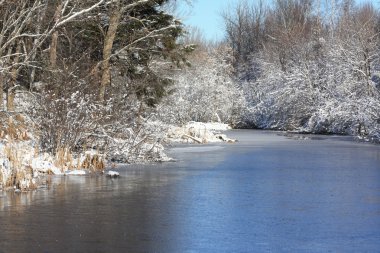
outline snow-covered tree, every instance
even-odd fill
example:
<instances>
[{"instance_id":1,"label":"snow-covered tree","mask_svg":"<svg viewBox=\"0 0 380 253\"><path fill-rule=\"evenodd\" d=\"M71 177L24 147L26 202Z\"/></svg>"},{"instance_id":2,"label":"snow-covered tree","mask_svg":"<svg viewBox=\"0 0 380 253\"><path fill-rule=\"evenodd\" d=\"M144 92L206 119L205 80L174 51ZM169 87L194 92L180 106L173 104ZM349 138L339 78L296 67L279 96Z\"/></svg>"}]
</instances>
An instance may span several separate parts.
<instances>
[{"instance_id":1,"label":"snow-covered tree","mask_svg":"<svg viewBox=\"0 0 380 253\"><path fill-rule=\"evenodd\" d=\"M170 123L185 123L189 121L214 122L219 122L228 123L234 125L239 123L242 110L244 106L244 101L241 90L238 87L232 76L232 60L231 49L223 44L213 48L199 47L189 60L192 65L185 69L174 77L175 81L174 91L162 106L163 114L163 118Z\"/></svg>"},{"instance_id":2,"label":"snow-covered tree","mask_svg":"<svg viewBox=\"0 0 380 253\"><path fill-rule=\"evenodd\" d=\"M334 12L329 14L332 18L328 21L321 16L320 8L312 8L319 2L309 1L286 0L288 1L278 1L265 13L263 30L264 34L263 46L259 51L251 49L250 54L245 61L235 68L239 77L249 77L240 79L240 83L243 89L249 108L244 117L245 122L254 127L287 130L294 130L321 133L336 133L368 136L374 138L379 136L379 129L380 115L378 107L380 103L378 74L379 68L379 37L377 25L379 20L379 12L370 4L354 6L353 1L344 1L339 6L336 1L328 2L334 6L325 11ZM254 72L254 79L250 77Z\"/></svg>"}]
</instances>

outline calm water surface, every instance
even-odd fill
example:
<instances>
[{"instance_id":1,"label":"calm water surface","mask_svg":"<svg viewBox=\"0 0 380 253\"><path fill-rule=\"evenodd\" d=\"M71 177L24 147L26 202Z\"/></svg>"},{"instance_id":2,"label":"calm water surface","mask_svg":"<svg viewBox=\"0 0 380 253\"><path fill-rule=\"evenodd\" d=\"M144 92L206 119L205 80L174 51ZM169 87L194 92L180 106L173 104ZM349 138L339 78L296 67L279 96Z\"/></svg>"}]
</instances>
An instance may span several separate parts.
<instances>
[{"instance_id":1,"label":"calm water surface","mask_svg":"<svg viewBox=\"0 0 380 253\"><path fill-rule=\"evenodd\" d=\"M204 252L380 252L380 146L351 142L342 137L320 137L303 140L297 140L269 132L247 130L231 131L229 135L242 141L236 144L224 144L200 146L179 146L170 151L171 156L176 158L178 162L153 165L120 167L121 178L112 180L105 177L78 176L54 177L52 189L20 194L0 192L0 253L11 252Z\"/></svg>"}]
</instances>

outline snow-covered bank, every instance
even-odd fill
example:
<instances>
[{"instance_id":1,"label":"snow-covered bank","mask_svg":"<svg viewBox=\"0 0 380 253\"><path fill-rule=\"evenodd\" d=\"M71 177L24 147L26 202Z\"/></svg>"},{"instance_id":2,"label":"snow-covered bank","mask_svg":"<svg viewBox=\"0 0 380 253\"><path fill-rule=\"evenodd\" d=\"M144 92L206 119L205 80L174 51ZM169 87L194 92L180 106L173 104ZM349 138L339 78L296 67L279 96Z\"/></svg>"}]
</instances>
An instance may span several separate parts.
<instances>
[{"instance_id":1,"label":"snow-covered bank","mask_svg":"<svg viewBox=\"0 0 380 253\"><path fill-rule=\"evenodd\" d=\"M47 153L39 154L34 140L10 140L4 139L0 141L0 190L5 190L14 189L23 191L35 189L44 184L48 175L84 175L104 168L105 161L99 153L91 152L86 152L76 157L68 151L62 152L58 152L56 156Z\"/></svg>"},{"instance_id":2,"label":"snow-covered bank","mask_svg":"<svg viewBox=\"0 0 380 253\"><path fill-rule=\"evenodd\" d=\"M119 162L126 161L134 163L155 162L163 162L172 161L172 159L166 155L164 146L160 142L169 143L198 143L200 144L218 142L227 142L231 143L237 141L227 137L227 136L221 132L231 129L230 125L219 123L212 123L190 122L181 127L173 126L152 124L152 136L157 138L142 140L134 145L124 145L128 141L121 139L113 140L113 145L119 144L116 149L108 150L108 152L114 151L114 154L103 154L97 150L89 150L78 153L72 152L68 149L59 150L55 156L47 153L39 153L40 148L37 141L32 134L28 134L29 138L19 139L6 135L0 141L0 190L5 190L14 189L18 191L23 191L35 189L46 183L46 176L51 175L83 176L92 173L101 172L105 169L107 162L106 157L118 158L113 162ZM106 176L116 177L116 173L107 172Z\"/></svg>"},{"instance_id":3,"label":"snow-covered bank","mask_svg":"<svg viewBox=\"0 0 380 253\"><path fill-rule=\"evenodd\" d=\"M173 126L168 129L167 138L167 142L190 143L196 143L203 144L201 143L223 142L227 142L231 143L237 141L227 137L226 135L220 132L228 130L232 128L228 124L218 123L189 122L185 125L181 127Z\"/></svg>"}]
</instances>

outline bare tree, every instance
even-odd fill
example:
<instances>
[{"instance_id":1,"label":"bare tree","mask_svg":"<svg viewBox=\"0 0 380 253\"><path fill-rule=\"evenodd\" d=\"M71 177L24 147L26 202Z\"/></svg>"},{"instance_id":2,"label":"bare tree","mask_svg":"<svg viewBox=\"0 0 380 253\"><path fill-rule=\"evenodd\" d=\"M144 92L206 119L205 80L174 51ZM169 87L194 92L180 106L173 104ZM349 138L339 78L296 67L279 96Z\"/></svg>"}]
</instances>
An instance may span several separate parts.
<instances>
[{"instance_id":1,"label":"bare tree","mask_svg":"<svg viewBox=\"0 0 380 253\"><path fill-rule=\"evenodd\" d=\"M3 1L0 10L0 14L2 17L0 24L0 72L3 81L0 85L7 93L7 106L9 111L14 111L14 93L18 86L17 83L18 75L23 68L35 66L35 58L38 52L43 48L42 46L46 40L52 37L52 41L50 49L50 58L53 68L56 64L56 51L58 35L57 29L93 10L106 2L105 0L100 0L90 5L78 9L79 6L76 0L65 0L59 3L56 9L53 21L51 26L47 26L41 29L41 18L44 14L43 10L47 8L47 1L41 0L31 1L21 0L19 1ZM3 101L3 96L0 100ZM34 73L32 77L34 80Z\"/></svg>"},{"instance_id":2,"label":"bare tree","mask_svg":"<svg viewBox=\"0 0 380 253\"><path fill-rule=\"evenodd\" d=\"M257 52L262 49L265 40L264 31L264 18L266 17L267 7L265 6L263 1L259 1L258 4L251 4L247 1L240 1L235 6L231 6L228 11L226 11L221 14L223 18L226 31L227 41L233 47L235 62L235 66L243 63L248 60L250 55Z\"/></svg>"}]
</instances>

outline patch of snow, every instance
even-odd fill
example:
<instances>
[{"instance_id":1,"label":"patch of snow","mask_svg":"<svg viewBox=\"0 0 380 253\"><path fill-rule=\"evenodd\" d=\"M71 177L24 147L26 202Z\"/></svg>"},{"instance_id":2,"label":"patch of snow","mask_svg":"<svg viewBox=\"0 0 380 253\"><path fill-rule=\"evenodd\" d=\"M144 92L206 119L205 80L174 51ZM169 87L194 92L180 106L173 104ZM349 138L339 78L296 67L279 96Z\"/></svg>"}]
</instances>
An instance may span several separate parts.
<instances>
[{"instance_id":1,"label":"patch of snow","mask_svg":"<svg viewBox=\"0 0 380 253\"><path fill-rule=\"evenodd\" d=\"M167 138L169 142L192 143L203 143L226 142L234 142L236 141L228 138L224 135L220 134L220 131L225 131L231 129L229 125L221 123L212 123L192 122L188 122L185 126L181 127L173 127L175 126L170 127L167 134Z\"/></svg>"},{"instance_id":2,"label":"patch of snow","mask_svg":"<svg viewBox=\"0 0 380 253\"><path fill-rule=\"evenodd\" d=\"M106 175L109 177L119 177L120 175L118 172L114 171L108 171Z\"/></svg>"},{"instance_id":3,"label":"patch of snow","mask_svg":"<svg viewBox=\"0 0 380 253\"><path fill-rule=\"evenodd\" d=\"M0 183L3 187L6 183L6 182L11 175L11 170L10 163L8 159L9 158L0 158L0 175L2 175L2 181Z\"/></svg>"},{"instance_id":4,"label":"patch of snow","mask_svg":"<svg viewBox=\"0 0 380 253\"><path fill-rule=\"evenodd\" d=\"M61 170L52 164L52 162L47 161L42 157L39 157L32 159L31 167L35 170L41 173L48 173L50 172L54 174L55 175L62 175L62 174Z\"/></svg>"},{"instance_id":5,"label":"patch of snow","mask_svg":"<svg viewBox=\"0 0 380 253\"><path fill-rule=\"evenodd\" d=\"M65 174L67 175L85 175L88 173L84 170L72 170L74 171L70 171Z\"/></svg>"},{"instance_id":6,"label":"patch of snow","mask_svg":"<svg viewBox=\"0 0 380 253\"><path fill-rule=\"evenodd\" d=\"M192 121L192 122L187 123L186 127L191 128L189 127L193 127L197 129L205 129L211 131L224 131L229 130L232 128L227 124L215 122L210 122L206 123L200 122L196 122Z\"/></svg>"}]
</instances>

